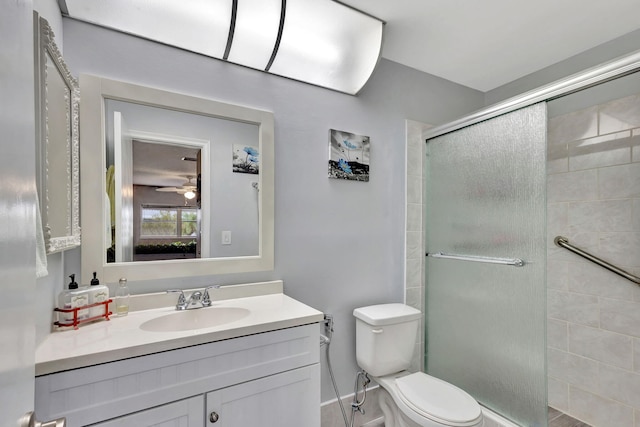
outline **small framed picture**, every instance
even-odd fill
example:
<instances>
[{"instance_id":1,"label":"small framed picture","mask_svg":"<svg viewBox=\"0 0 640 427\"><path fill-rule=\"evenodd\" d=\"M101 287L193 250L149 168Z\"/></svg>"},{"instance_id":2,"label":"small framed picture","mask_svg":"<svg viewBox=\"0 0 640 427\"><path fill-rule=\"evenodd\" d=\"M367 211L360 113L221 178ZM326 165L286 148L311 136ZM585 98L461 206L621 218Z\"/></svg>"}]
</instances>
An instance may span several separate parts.
<instances>
[{"instance_id":1,"label":"small framed picture","mask_svg":"<svg viewBox=\"0 0 640 427\"><path fill-rule=\"evenodd\" d=\"M241 144L233 144L233 157L232 162L233 168L233 172L238 173L259 174L259 152L257 147L243 145Z\"/></svg>"},{"instance_id":2,"label":"small framed picture","mask_svg":"<svg viewBox=\"0 0 640 427\"><path fill-rule=\"evenodd\" d=\"M369 182L370 149L370 137L333 129L330 129L329 136L329 151L328 174L329 178Z\"/></svg>"}]
</instances>

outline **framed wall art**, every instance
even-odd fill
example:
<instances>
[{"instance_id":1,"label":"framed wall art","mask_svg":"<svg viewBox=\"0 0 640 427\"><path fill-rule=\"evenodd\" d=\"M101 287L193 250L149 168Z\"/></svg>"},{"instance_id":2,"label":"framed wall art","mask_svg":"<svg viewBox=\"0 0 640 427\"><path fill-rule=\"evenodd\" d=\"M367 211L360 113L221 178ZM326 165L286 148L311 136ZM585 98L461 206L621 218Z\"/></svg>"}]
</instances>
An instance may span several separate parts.
<instances>
[{"instance_id":1,"label":"framed wall art","mask_svg":"<svg viewBox=\"0 0 640 427\"><path fill-rule=\"evenodd\" d=\"M328 174L329 178L369 182L370 149L370 137L359 135L353 133L332 129L330 129L329 136L329 151Z\"/></svg>"}]
</instances>

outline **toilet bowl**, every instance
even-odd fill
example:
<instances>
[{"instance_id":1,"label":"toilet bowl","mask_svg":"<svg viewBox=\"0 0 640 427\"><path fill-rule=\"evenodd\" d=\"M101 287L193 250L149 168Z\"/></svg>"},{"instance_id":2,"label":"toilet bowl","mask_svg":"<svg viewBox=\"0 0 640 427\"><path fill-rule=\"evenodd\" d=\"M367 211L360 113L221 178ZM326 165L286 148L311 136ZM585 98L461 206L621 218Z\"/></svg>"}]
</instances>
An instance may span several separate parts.
<instances>
[{"instance_id":1,"label":"toilet bowl","mask_svg":"<svg viewBox=\"0 0 640 427\"><path fill-rule=\"evenodd\" d=\"M379 393L379 402L385 416L385 427L477 427L482 426L483 420L481 408L477 402L467 393L455 386L421 372L413 373L404 372L389 376L372 378L383 388Z\"/></svg>"},{"instance_id":2,"label":"toilet bowl","mask_svg":"<svg viewBox=\"0 0 640 427\"><path fill-rule=\"evenodd\" d=\"M403 304L383 304L354 309L356 320L356 354L358 365L365 371L380 385L379 403L385 417L385 427L479 427L483 425L483 419L481 407L468 393L449 383L421 372L411 373L405 370L409 367L415 345L418 326L422 316L420 311Z\"/></svg>"}]
</instances>

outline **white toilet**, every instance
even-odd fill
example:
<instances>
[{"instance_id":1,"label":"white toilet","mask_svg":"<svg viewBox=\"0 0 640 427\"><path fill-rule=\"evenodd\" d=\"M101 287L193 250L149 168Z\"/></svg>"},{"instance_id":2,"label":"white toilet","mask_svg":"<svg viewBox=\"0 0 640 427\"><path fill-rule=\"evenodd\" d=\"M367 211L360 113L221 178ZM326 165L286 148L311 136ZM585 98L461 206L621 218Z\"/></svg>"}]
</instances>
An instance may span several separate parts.
<instances>
[{"instance_id":1,"label":"white toilet","mask_svg":"<svg viewBox=\"0 0 640 427\"><path fill-rule=\"evenodd\" d=\"M358 365L371 376L381 387L379 394L379 403L385 417L385 427L479 427L483 425L483 418L480 406L470 395L453 385L423 373L410 373L406 371L410 364L416 342L418 326L422 316L420 311L403 304L383 304L354 309L353 313L356 318L356 355Z\"/></svg>"}]
</instances>

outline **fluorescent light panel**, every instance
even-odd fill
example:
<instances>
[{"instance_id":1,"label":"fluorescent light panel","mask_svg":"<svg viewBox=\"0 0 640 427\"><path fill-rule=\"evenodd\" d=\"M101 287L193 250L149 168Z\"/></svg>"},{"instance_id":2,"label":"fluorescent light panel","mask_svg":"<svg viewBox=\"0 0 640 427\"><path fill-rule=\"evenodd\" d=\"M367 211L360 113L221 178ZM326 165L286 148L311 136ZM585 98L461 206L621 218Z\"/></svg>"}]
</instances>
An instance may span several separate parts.
<instances>
[{"instance_id":1,"label":"fluorescent light panel","mask_svg":"<svg viewBox=\"0 0 640 427\"><path fill-rule=\"evenodd\" d=\"M353 94L357 93L364 85L372 73L378 60L382 41L383 22L333 1L303 0L287 1L285 25L277 56L270 70L272 73Z\"/></svg>"},{"instance_id":2,"label":"fluorescent light panel","mask_svg":"<svg viewBox=\"0 0 640 427\"><path fill-rule=\"evenodd\" d=\"M276 47L277 54L268 72L346 93L355 94L362 88L372 73L379 58L382 41L383 22L331 0L237 0L236 19L227 61L264 71ZM220 59L224 58L232 20L233 0L63 0L71 17ZM280 25L282 5L286 2L284 26L278 47L277 38Z\"/></svg>"},{"instance_id":3,"label":"fluorescent light panel","mask_svg":"<svg viewBox=\"0 0 640 427\"><path fill-rule=\"evenodd\" d=\"M71 17L101 25L184 49L222 59L226 46L231 19L232 2L227 0L94 0L66 0L67 10Z\"/></svg>"},{"instance_id":4,"label":"fluorescent light panel","mask_svg":"<svg viewBox=\"0 0 640 427\"><path fill-rule=\"evenodd\" d=\"M265 70L273 51L276 42L280 21L282 0L238 0L235 28L231 49L227 59L232 62L261 70Z\"/></svg>"}]
</instances>

